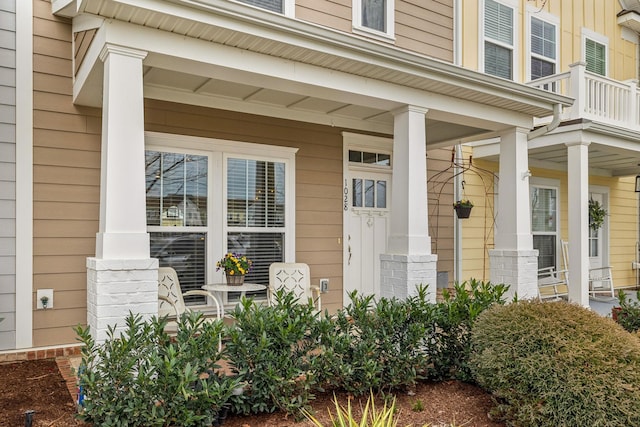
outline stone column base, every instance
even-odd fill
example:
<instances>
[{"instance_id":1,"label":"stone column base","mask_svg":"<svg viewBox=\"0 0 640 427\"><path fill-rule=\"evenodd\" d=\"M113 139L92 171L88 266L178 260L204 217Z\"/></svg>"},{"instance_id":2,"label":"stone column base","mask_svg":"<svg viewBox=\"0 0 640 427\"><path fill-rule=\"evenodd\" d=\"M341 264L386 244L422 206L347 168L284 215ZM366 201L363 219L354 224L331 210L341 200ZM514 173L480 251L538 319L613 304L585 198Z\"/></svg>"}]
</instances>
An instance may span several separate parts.
<instances>
[{"instance_id":1,"label":"stone column base","mask_svg":"<svg viewBox=\"0 0 640 427\"><path fill-rule=\"evenodd\" d=\"M537 275L538 263L538 250L506 250L494 249L489 251L490 269L490 281L494 284L505 284L510 286L506 295L509 300L517 293L518 299L529 299L538 297Z\"/></svg>"},{"instance_id":2,"label":"stone column base","mask_svg":"<svg viewBox=\"0 0 640 427\"><path fill-rule=\"evenodd\" d=\"M158 259L143 259L123 260L87 258L87 321L92 335L96 342L104 342L107 337L107 326L117 325L116 330L120 332L125 329L125 319L130 313L141 314L145 320L158 314Z\"/></svg>"},{"instance_id":3,"label":"stone column base","mask_svg":"<svg viewBox=\"0 0 640 427\"><path fill-rule=\"evenodd\" d=\"M417 294L417 286L421 284L427 286L428 284L428 297L430 301L435 302L436 298L437 267L436 262L438 256L433 254L421 255L380 254L381 265L380 270L381 277L380 288L382 297L404 299Z\"/></svg>"}]
</instances>

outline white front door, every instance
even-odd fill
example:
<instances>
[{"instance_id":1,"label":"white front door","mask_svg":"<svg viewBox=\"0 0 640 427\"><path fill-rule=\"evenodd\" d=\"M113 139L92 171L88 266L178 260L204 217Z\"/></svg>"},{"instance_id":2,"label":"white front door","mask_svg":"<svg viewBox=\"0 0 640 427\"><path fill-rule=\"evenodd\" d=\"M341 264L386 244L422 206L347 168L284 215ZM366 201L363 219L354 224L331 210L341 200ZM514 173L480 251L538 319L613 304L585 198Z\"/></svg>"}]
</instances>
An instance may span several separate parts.
<instances>
[{"instance_id":1,"label":"white front door","mask_svg":"<svg viewBox=\"0 0 640 427\"><path fill-rule=\"evenodd\" d=\"M386 252L386 246L389 224L390 181L391 173L370 172L365 170L350 170L348 175L345 179L345 210L347 210L346 221L345 245L346 281L344 285L344 305L350 304L349 293L355 290L360 294L368 295L373 294L380 296L380 255Z\"/></svg>"}]
</instances>

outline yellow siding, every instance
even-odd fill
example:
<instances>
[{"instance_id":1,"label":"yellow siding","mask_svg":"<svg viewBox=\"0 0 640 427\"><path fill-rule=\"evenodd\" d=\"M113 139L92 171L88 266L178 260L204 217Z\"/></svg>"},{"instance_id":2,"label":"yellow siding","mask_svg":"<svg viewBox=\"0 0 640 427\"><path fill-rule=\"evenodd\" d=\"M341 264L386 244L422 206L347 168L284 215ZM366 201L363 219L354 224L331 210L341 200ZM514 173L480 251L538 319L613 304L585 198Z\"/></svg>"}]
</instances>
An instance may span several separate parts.
<instances>
[{"instance_id":1,"label":"yellow siding","mask_svg":"<svg viewBox=\"0 0 640 427\"><path fill-rule=\"evenodd\" d=\"M635 258L635 247L638 236L637 216L638 208L638 197L634 191L635 177L618 178L614 177L590 176L589 185L605 187L609 190L608 224L609 228L609 264L613 267L614 283L615 287L628 287L636 284L636 272L630 267ZM493 231L491 210L487 205L493 202L493 195L485 195L484 189L486 185L482 183L479 174L466 173L465 177L466 185L466 195L475 205L471 218L463 221L463 278L476 278L489 279L488 249L493 247ZM560 223L560 239L568 241L568 192L566 172L531 167L532 177L553 179L559 181ZM474 160L475 164L480 168L497 171L497 163Z\"/></svg>"},{"instance_id":2,"label":"yellow siding","mask_svg":"<svg viewBox=\"0 0 640 427\"><path fill-rule=\"evenodd\" d=\"M622 27L617 24L617 13L622 10L618 2L609 0L574 0L550 1L538 0L534 1L520 0L516 15L516 24L519 34L518 43L515 47L518 63L519 75L514 78L520 82L525 81L528 58L527 53L527 9L540 10L557 18L560 23L560 56L557 72L569 71L569 65L582 59L582 28L588 29L609 38L609 76L617 80L635 79L637 75L637 44L625 40L622 35ZM463 13L462 37L463 43L462 55L464 67L479 70L482 59L478 55L478 49L482 36L479 32L479 14L478 5L484 2L472 2L462 1Z\"/></svg>"}]
</instances>

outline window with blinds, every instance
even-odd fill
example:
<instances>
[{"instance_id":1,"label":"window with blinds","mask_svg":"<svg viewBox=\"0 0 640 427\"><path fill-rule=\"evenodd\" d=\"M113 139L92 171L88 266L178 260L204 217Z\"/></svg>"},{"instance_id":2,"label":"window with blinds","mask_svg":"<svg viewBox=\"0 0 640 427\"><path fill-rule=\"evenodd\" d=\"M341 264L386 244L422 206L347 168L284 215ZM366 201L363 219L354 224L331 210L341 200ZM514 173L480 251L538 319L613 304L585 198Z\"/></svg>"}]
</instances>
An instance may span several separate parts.
<instances>
[{"instance_id":1,"label":"window with blinds","mask_svg":"<svg viewBox=\"0 0 640 427\"><path fill-rule=\"evenodd\" d=\"M604 76L606 75L606 46L591 39L587 38L585 40L585 51L586 69L591 72Z\"/></svg>"},{"instance_id":2,"label":"window with blinds","mask_svg":"<svg viewBox=\"0 0 640 427\"><path fill-rule=\"evenodd\" d=\"M484 35L485 39L484 48L484 71L489 74L509 79L513 79L513 55L514 21L514 13L513 9L501 3L491 0L485 0L484 15Z\"/></svg>"},{"instance_id":3,"label":"window with blinds","mask_svg":"<svg viewBox=\"0 0 640 427\"><path fill-rule=\"evenodd\" d=\"M557 189L532 186L530 192L531 212L531 216L533 240L533 247L539 251L538 264L538 268L556 267L556 250L558 238L557 233Z\"/></svg>"},{"instance_id":4,"label":"window with blinds","mask_svg":"<svg viewBox=\"0 0 640 427\"><path fill-rule=\"evenodd\" d=\"M237 0L243 3L251 5L268 10L279 13L284 13L284 0Z\"/></svg>"},{"instance_id":5,"label":"window with blinds","mask_svg":"<svg viewBox=\"0 0 640 427\"><path fill-rule=\"evenodd\" d=\"M247 159L227 158L227 251L244 254L253 261L252 270L245 280L254 283L269 284L268 270L271 263L284 261L285 223L286 196L285 191L285 163Z\"/></svg>"},{"instance_id":6,"label":"window with blinds","mask_svg":"<svg viewBox=\"0 0 640 427\"><path fill-rule=\"evenodd\" d=\"M556 62L556 26L540 19L533 17L531 19L531 33L530 37L531 47L531 78L532 80L554 74Z\"/></svg>"},{"instance_id":7,"label":"window with blinds","mask_svg":"<svg viewBox=\"0 0 640 427\"><path fill-rule=\"evenodd\" d=\"M206 281L207 197L208 158L204 156L154 151L146 151L146 202L147 226L153 229L150 233L150 256L159 259L159 266L175 268L183 292L193 289L199 289ZM204 297L193 297L185 301L191 303L204 303Z\"/></svg>"}]
</instances>

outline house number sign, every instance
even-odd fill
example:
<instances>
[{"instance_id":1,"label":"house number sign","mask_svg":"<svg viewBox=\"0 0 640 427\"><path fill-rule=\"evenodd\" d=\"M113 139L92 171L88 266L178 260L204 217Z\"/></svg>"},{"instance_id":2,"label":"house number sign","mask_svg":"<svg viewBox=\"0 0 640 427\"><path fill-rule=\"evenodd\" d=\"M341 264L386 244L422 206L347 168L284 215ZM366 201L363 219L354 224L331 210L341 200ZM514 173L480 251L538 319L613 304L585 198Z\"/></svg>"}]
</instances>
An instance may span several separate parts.
<instances>
[{"instance_id":1,"label":"house number sign","mask_svg":"<svg viewBox=\"0 0 640 427\"><path fill-rule=\"evenodd\" d=\"M344 211L347 211L348 209L348 185L347 180L346 178L344 182L343 195L344 195L343 206Z\"/></svg>"}]
</instances>

